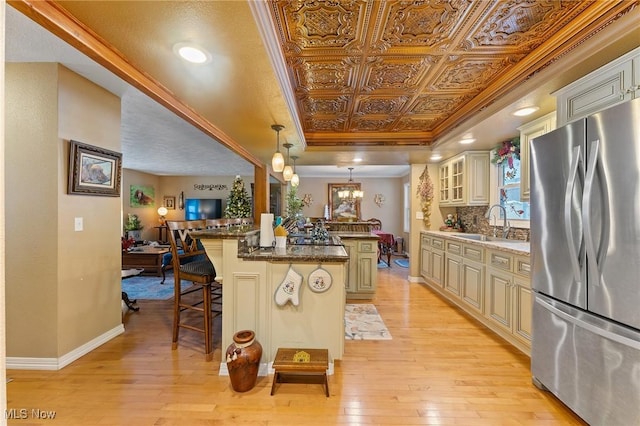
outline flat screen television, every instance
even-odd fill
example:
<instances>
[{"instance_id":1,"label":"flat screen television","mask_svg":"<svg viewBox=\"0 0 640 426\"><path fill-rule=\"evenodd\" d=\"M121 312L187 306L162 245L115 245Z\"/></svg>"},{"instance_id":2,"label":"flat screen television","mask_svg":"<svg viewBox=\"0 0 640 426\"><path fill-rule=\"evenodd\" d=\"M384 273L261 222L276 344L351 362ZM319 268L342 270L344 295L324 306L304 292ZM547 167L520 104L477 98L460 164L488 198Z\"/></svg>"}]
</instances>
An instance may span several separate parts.
<instances>
[{"instance_id":1,"label":"flat screen television","mask_svg":"<svg viewBox=\"0 0 640 426\"><path fill-rule=\"evenodd\" d=\"M185 199L185 220L216 219L222 218L222 199Z\"/></svg>"}]
</instances>

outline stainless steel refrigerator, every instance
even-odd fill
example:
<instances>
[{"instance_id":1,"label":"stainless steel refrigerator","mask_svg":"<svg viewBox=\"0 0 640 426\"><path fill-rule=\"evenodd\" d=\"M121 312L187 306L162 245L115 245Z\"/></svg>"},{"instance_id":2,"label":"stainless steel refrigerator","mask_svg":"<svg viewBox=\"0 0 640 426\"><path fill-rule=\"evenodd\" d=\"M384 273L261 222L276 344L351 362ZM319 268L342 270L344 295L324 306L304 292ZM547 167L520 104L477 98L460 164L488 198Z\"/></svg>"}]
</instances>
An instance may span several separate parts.
<instances>
[{"instance_id":1,"label":"stainless steel refrigerator","mask_svg":"<svg viewBox=\"0 0 640 426\"><path fill-rule=\"evenodd\" d=\"M534 383L554 394L590 425L640 425L640 98L610 108L584 119L571 123L533 140L530 145L531 197L531 229L532 283L534 294L531 365Z\"/></svg>"}]
</instances>

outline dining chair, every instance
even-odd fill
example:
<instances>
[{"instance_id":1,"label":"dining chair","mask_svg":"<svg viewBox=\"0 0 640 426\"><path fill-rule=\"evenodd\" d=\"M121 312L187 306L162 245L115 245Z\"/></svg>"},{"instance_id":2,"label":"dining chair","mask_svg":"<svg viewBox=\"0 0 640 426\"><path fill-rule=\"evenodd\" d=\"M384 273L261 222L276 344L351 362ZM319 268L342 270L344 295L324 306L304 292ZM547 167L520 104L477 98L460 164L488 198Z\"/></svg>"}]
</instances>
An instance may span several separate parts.
<instances>
[{"instance_id":1,"label":"dining chair","mask_svg":"<svg viewBox=\"0 0 640 426\"><path fill-rule=\"evenodd\" d=\"M205 356L206 361L212 360L213 356L212 331L212 319L222 313L222 285L216 281L216 270L199 241L190 236L190 232L194 230L201 230L206 228L206 220L197 220L193 221L167 221L169 239L171 247L174 276L174 312L172 349L177 350L180 327L204 334ZM192 315L181 316L184 311L202 313L203 327L195 326L190 320ZM193 285L183 290L181 286L181 281L191 281ZM197 294L201 291L201 296Z\"/></svg>"}]
</instances>

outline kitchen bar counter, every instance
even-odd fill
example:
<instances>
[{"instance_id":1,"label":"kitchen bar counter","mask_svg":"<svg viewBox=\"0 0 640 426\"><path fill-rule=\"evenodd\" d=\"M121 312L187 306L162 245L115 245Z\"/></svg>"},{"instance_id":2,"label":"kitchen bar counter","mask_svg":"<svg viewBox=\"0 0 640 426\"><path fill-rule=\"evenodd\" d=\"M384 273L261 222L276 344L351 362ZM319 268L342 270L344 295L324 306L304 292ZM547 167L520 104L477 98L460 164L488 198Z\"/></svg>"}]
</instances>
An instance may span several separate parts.
<instances>
[{"instance_id":1,"label":"kitchen bar counter","mask_svg":"<svg viewBox=\"0 0 640 426\"><path fill-rule=\"evenodd\" d=\"M222 321L222 348L228 347L233 341L233 334L244 329L253 330L263 349L259 374L263 376L268 374L278 348L285 347L314 348L327 349L329 354L329 375L333 370L333 360L342 358L344 351L344 313L346 294L345 286L348 256L343 245L288 245L286 249L258 248L260 230L246 226L244 229L215 229L193 232L192 236L199 239L216 268L218 278L223 284ZM311 287L310 282L313 273L318 274L319 268L330 279L322 290ZM277 302L277 293L281 296L284 283L290 284L296 280L291 277L299 277L290 300ZM226 360L222 359L220 366L220 375L228 374Z\"/></svg>"}]
</instances>

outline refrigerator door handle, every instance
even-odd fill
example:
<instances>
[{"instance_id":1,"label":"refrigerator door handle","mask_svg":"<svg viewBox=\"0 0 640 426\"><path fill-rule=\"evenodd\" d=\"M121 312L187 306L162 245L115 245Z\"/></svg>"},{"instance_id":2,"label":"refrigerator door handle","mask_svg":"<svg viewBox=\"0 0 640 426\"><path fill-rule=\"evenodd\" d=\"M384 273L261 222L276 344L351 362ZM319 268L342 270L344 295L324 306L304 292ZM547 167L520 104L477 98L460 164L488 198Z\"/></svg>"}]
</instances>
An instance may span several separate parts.
<instances>
[{"instance_id":1,"label":"refrigerator door handle","mask_svg":"<svg viewBox=\"0 0 640 426\"><path fill-rule=\"evenodd\" d=\"M572 209L571 208L572 196L577 178L578 171L581 160L581 147L577 146L573 148L570 170L565 187L564 206L564 223L565 235L567 242L571 264L575 283L581 283L581 273L578 255L576 248L573 243L573 232L571 216Z\"/></svg>"},{"instance_id":2,"label":"refrigerator door handle","mask_svg":"<svg viewBox=\"0 0 640 426\"><path fill-rule=\"evenodd\" d=\"M541 305L545 309L551 312L566 321L600 336L612 341L640 350L640 341L633 339L611 331L590 322L582 320L576 316L566 312L548 301L546 297L538 294L535 298L535 302Z\"/></svg>"},{"instance_id":3,"label":"refrigerator door handle","mask_svg":"<svg viewBox=\"0 0 640 426\"><path fill-rule=\"evenodd\" d=\"M587 166L587 172L585 180L584 196L582 206L582 211L584 231L584 237L587 255L594 263L598 276L590 278L590 283L595 286L599 286L601 270L601 259L598 258L593 237L593 231L590 220L590 207L592 202L592 198L597 167L600 141L595 139L591 144Z\"/></svg>"}]
</instances>

